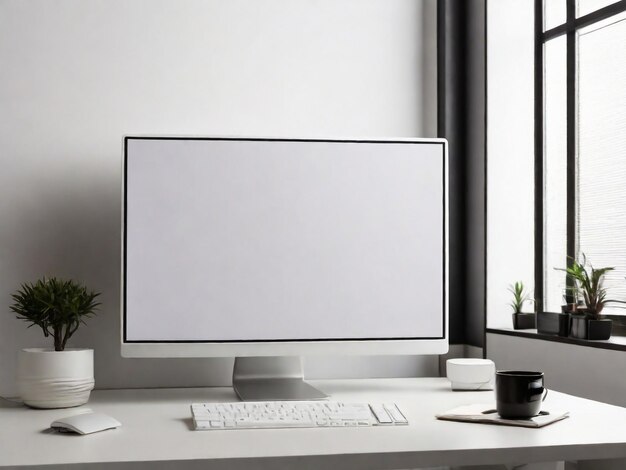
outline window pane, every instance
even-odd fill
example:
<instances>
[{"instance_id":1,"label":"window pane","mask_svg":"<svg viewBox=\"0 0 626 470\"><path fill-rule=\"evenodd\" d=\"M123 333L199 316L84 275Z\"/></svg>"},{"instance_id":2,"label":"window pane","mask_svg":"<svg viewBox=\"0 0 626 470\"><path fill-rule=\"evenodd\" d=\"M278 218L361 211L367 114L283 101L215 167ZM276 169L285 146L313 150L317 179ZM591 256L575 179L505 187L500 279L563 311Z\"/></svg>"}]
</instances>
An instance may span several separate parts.
<instances>
[{"instance_id":1,"label":"window pane","mask_svg":"<svg viewBox=\"0 0 626 470\"><path fill-rule=\"evenodd\" d=\"M534 2L526 0L506 1L497 0L488 2L487 19L489 38L487 45L487 82L489 99L487 103L487 150L489 157L487 168L487 287L487 325L491 328L511 328L511 295L506 286L521 279L532 293L534 289L534 69ZM525 311L532 311L533 305L525 304Z\"/></svg>"},{"instance_id":2,"label":"window pane","mask_svg":"<svg viewBox=\"0 0 626 470\"><path fill-rule=\"evenodd\" d=\"M544 0L544 31L548 30L566 22L566 0Z\"/></svg>"},{"instance_id":3,"label":"window pane","mask_svg":"<svg viewBox=\"0 0 626 470\"><path fill-rule=\"evenodd\" d=\"M566 280L562 272L553 270L555 266L561 268L566 265L566 162L567 158L566 137L566 36L561 36L547 42L544 49L545 65L544 114L544 240L544 311L559 312Z\"/></svg>"},{"instance_id":4,"label":"window pane","mask_svg":"<svg viewBox=\"0 0 626 470\"><path fill-rule=\"evenodd\" d=\"M616 3L616 0L578 0L576 9L577 13L577 17L583 16L587 14L614 3Z\"/></svg>"},{"instance_id":5,"label":"window pane","mask_svg":"<svg viewBox=\"0 0 626 470\"><path fill-rule=\"evenodd\" d=\"M615 266L616 270L608 275L605 285L609 290L609 298L626 299L626 203L626 15L622 14L582 30L578 36L579 49L578 68L579 72L578 187L578 251L586 254L589 261L596 267ZM625 314L625 310L607 307L604 313L613 314Z\"/></svg>"}]
</instances>

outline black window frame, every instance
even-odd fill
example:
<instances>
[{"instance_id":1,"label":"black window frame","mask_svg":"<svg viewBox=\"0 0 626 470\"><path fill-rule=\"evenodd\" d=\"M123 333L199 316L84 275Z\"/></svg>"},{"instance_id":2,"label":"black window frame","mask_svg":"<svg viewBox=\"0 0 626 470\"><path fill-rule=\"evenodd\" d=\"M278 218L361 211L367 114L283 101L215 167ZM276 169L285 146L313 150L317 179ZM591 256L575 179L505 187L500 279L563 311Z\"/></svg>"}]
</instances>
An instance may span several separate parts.
<instances>
[{"instance_id":1,"label":"black window frame","mask_svg":"<svg viewBox=\"0 0 626 470\"><path fill-rule=\"evenodd\" d=\"M565 264L570 265L576 254L576 188L577 144L576 140L577 122L577 43L576 33L581 29L626 11L626 0L619 1L580 17L576 18L576 0L561 0L566 2L566 22L550 29L544 31L544 0L535 0L535 43L534 47L535 57L534 85L535 91L535 132L534 187L535 231L534 235L535 257L535 266L534 273L536 309L539 314L544 312L544 229L544 76L545 72L544 53L544 45L552 39L565 35L566 39L566 192L566 237L567 243ZM626 335L626 317L618 315L604 315L615 320L613 334Z\"/></svg>"}]
</instances>

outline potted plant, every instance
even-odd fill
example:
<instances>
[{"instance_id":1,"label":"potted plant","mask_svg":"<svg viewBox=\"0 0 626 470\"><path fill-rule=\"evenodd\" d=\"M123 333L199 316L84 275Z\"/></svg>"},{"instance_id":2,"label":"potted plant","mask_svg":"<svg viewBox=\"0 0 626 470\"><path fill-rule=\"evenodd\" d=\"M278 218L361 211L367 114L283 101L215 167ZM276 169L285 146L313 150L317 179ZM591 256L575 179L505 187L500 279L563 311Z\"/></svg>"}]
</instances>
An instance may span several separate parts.
<instances>
[{"instance_id":1,"label":"potted plant","mask_svg":"<svg viewBox=\"0 0 626 470\"><path fill-rule=\"evenodd\" d=\"M37 408L62 408L82 405L88 401L90 393L94 386L93 365L93 349L66 348L67 342L88 317L92 316L100 304L96 299L100 294L92 291L74 281L45 277L33 283L24 283L12 296L14 303L9 307L18 318L41 328L45 337L52 337L55 349L37 348L27 348L20 351L18 358L17 383L19 392L24 403L29 406Z\"/></svg>"},{"instance_id":2,"label":"potted plant","mask_svg":"<svg viewBox=\"0 0 626 470\"><path fill-rule=\"evenodd\" d=\"M535 328L535 313L523 313L522 311L524 303L533 301L525 290L524 285L522 281L518 281L514 284L509 286L508 290L513 294L513 301L509 304L513 310L512 317L514 329L531 329Z\"/></svg>"},{"instance_id":3,"label":"potted plant","mask_svg":"<svg viewBox=\"0 0 626 470\"><path fill-rule=\"evenodd\" d=\"M563 299L564 303L561 307L561 312L569 314L577 313L579 307L584 307L582 301L579 297L578 292L578 288L575 280L568 273L566 276L566 283L568 287L564 288Z\"/></svg>"},{"instance_id":4,"label":"potted plant","mask_svg":"<svg viewBox=\"0 0 626 470\"><path fill-rule=\"evenodd\" d=\"M605 306L610 303L624 303L624 302L607 298L607 289L603 286L604 276L615 268L611 267L595 268L587 262L586 255L582 254L582 261L572 260L571 265L564 269L557 269L567 273L574 282L572 288L582 299L582 303L576 305L575 312L571 314L570 336L575 338L595 340L605 340L610 338L613 320L602 318L601 313Z\"/></svg>"},{"instance_id":5,"label":"potted plant","mask_svg":"<svg viewBox=\"0 0 626 470\"><path fill-rule=\"evenodd\" d=\"M577 312L578 300L576 288L566 287L563 295L564 303L561 307L561 312L543 312L537 316L537 329L539 333L546 334L557 335L563 337L568 337L570 332L571 313Z\"/></svg>"}]
</instances>

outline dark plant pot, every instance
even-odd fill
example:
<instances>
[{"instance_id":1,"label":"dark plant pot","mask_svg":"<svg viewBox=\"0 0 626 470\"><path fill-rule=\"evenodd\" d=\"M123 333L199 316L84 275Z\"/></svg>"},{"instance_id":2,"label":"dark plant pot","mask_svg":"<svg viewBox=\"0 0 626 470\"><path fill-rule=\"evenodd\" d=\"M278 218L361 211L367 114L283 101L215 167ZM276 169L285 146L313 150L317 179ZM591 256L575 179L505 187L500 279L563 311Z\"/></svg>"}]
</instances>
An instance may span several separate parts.
<instances>
[{"instance_id":1,"label":"dark plant pot","mask_svg":"<svg viewBox=\"0 0 626 470\"><path fill-rule=\"evenodd\" d=\"M611 337L612 324L612 320L608 319L602 319L590 318L585 315L573 315L570 336L575 338L591 340L607 340Z\"/></svg>"},{"instance_id":2,"label":"dark plant pot","mask_svg":"<svg viewBox=\"0 0 626 470\"><path fill-rule=\"evenodd\" d=\"M555 335L566 337L569 335L570 327L570 313L555 313L545 312L537 315L537 329L539 333Z\"/></svg>"},{"instance_id":3,"label":"dark plant pot","mask_svg":"<svg viewBox=\"0 0 626 470\"><path fill-rule=\"evenodd\" d=\"M587 319L586 315L576 314L571 316L571 323L570 336L574 338L583 339L587 339Z\"/></svg>"},{"instance_id":4,"label":"dark plant pot","mask_svg":"<svg viewBox=\"0 0 626 470\"><path fill-rule=\"evenodd\" d=\"M607 340L611 337L612 325L612 319L589 319L587 323L588 337L589 340Z\"/></svg>"},{"instance_id":5,"label":"dark plant pot","mask_svg":"<svg viewBox=\"0 0 626 470\"><path fill-rule=\"evenodd\" d=\"M524 329L534 329L536 322L536 314L532 313L513 313L512 316L513 323L513 327L515 330Z\"/></svg>"}]
</instances>

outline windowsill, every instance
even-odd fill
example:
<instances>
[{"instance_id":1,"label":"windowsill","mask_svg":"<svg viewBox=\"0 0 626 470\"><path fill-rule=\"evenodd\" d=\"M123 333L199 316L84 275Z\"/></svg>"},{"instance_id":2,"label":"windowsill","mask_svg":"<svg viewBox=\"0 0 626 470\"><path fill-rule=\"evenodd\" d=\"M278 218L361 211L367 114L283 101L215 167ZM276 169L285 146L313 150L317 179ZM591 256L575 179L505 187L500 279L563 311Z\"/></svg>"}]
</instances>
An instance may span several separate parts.
<instances>
[{"instance_id":1,"label":"windowsill","mask_svg":"<svg viewBox=\"0 0 626 470\"><path fill-rule=\"evenodd\" d=\"M498 334L521 337L562 343L604 349L626 351L626 336L613 336L608 340L596 341L579 339L538 333L536 329L521 330L517 330L506 328L487 328L486 333Z\"/></svg>"}]
</instances>

